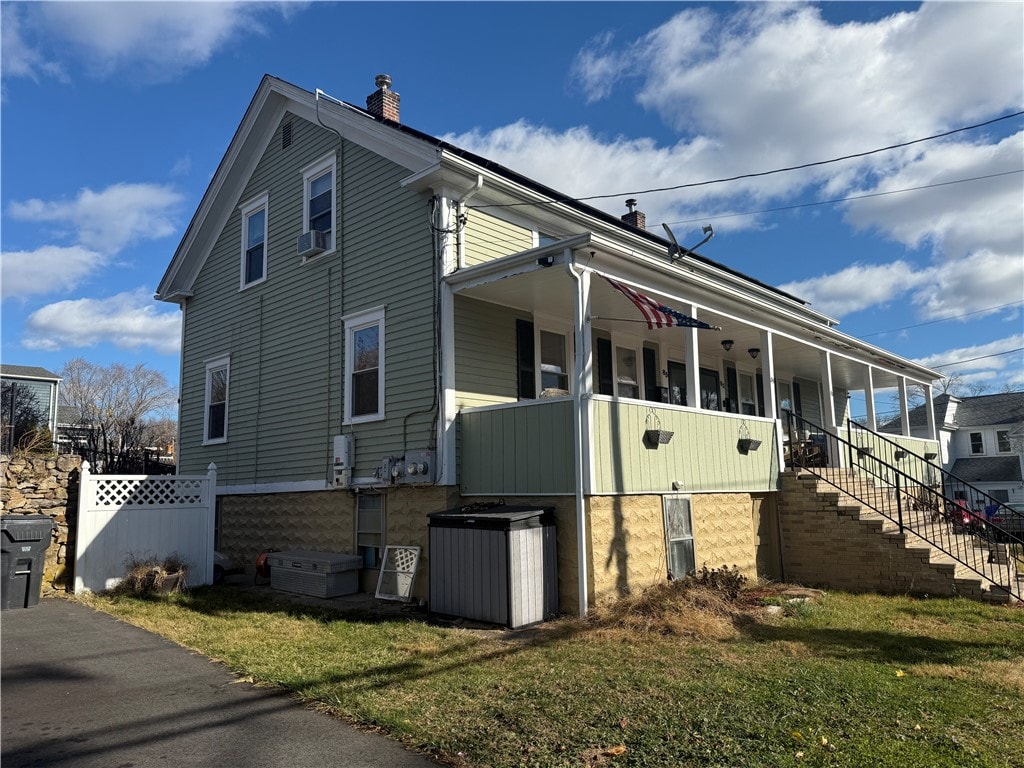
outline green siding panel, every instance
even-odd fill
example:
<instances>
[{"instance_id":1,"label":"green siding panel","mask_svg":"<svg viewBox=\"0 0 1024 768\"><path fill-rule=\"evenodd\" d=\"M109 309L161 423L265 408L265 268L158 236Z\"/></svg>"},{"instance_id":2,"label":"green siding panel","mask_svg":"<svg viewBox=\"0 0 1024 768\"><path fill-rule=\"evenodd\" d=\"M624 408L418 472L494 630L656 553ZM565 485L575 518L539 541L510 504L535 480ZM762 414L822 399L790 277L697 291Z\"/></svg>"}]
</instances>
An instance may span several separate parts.
<instances>
[{"instance_id":1,"label":"green siding panel","mask_svg":"<svg viewBox=\"0 0 1024 768\"><path fill-rule=\"evenodd\" d=\"M181 472L198 472L215 461L221 485L236 485L329 480L333 434L354 433L357 477L369 475L385 455L401 455L403 427L407 428L409 449L432 446L435 367L433 252L426 216L427 198L399 186L409 171L296 116L284 116L293 126L292 146L282 150L279 126L238 201L239 205L266 192L269 200L267 281L239 292L241 217L237 209L230 217L196 281L185 314L181 419ZM385 421L343 427L344 315L385 305ZM302 229L302 168L335 151L338 250L302 264L294 244ZM231 357L227 443L202 447L205 360L227 354Z\"/></svg>"},{"instance_id":2,"label":"green siding panel","mask_svg":"<svg viewBox=\"0 0 1024 768\"><path fill-rule=\"evenodd\" d=\"M465 253L465 266L472 266L511 254L532 248L534 244L532 230L510 223L479 210L471 210L464 231Z\"/></svg>"},{"instance_id":3,"label":"green siding panel","mask_svg":"<svg viewBox=\"0 0 1024 768\"><path fill-rule=\"evenodd\" d=\"M659 407L595 398L593 404L593 429L594 445L593 492L597 494L622 493L661 493L671 491L673 482L680 483L679 490L686 492L713 491L764 491L777 489L779 461L774 421L717 413ZM648 449L643 440L645 429L658 428L674 433L670 443ZM762 441L760 448L745 455L738 452L737 443L741 435Z\"/></svg>"},{"instance_id":4,"label":"green siding panel","mask_svg":"<svg viewBox=\"0 0 1024 768\"><path fill-rule=\"evenodd\" d=\"M573 402L569 400L553 400L463 411L460 415L460 486L463 494L568 494L574 492L573 419Z\"/></svg>"},{"instance_id":5,"label":"green siding panel","mask_svg":"<svg viewBox=\"0 0 1024 768\"><path fill-rule=\"evenodd\" d=\"M458 408L483 406L514 402L518 399L517 382L515 325L517 319L531 319L528 314L497 305L457 296L454 303L455 335L455 374L456 404Z\"/></svg>"}]
</instances>

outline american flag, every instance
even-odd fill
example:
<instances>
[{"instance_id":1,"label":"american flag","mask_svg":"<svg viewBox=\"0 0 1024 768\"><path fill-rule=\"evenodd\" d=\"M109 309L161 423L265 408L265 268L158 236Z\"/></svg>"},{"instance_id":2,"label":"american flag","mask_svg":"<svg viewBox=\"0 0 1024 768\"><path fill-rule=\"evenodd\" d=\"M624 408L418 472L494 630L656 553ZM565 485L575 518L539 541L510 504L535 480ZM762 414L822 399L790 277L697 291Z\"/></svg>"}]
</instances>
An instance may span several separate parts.
<instances>
[{"instance_id":1,"label":"american flag","mask_svg":"<svg viewBox=\"0 0 1024 768\"><path fill-rule=\"evenodd\" d=\"M657 301L643 294L632 287L603 275L612 287L624 294L640 311L646 321L649 329L676 326L712 330L722 330L719 326L712 325L688 316Z\"/></svg>"}]
</instances>

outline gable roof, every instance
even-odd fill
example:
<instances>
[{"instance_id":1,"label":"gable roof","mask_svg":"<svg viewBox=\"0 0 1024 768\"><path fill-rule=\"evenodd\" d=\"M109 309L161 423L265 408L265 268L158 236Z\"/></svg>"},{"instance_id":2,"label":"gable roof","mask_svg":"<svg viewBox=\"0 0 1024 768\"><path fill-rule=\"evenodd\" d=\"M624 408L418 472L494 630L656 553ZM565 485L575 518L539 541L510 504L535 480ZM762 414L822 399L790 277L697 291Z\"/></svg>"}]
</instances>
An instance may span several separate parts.
<instances>
[{"instance_id":1,"label":"gable roof","mask_svg":"<svg viewBox=\"0 0 1024 768\"><path fill-rule=\"evenodd\" d=\"M398 122L379 118L355 105L320 98L321 92L312 93L273 76L264 75L156 291L157 300L178 301L191 295L191 285L260 157L285 110L335 130L340 127L345 138L370 147L388 150L388 157L416 172L422 172L437 164L440 154L458 158L532 192L544 199L538 204L568 208L620 231L645 240L659 250L667 253L670 242L646 230L635 227L615 216L581 202L486 158ZM725 265L688 250L684 258L776 295L800 307L826 325L837 325L838 321L811 309L804 300Z\"/></svg>"},{"instance_id":2,"label":"gable roof","mask_svg":"<svg viewBox=\"0 0 1024 768\"><path fill-rule=\"evenodd\" d=\"M13 365L0 365L0 374L6 377L47 380L59 382L61 377L41 367Z\"/></svg>"}]
</instances>

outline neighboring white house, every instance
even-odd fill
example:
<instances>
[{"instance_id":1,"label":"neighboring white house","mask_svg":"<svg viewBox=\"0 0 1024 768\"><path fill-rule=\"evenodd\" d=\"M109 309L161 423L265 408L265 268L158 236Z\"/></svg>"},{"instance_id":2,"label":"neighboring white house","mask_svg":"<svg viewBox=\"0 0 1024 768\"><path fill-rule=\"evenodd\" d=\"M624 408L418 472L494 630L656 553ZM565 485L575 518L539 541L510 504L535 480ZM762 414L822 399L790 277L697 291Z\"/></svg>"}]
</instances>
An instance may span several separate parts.
<instances>
[{"instance_id":1,"label":"neighboring white house","mask_svg":"<svg viewBox=\"0 0 1024 768\"><path fill-rule=\"evenodd\" d=\"M1024 391L959 398L946 394L936 397L934 401L935 422L938 426L942 466L958 478L976 487L998 500L1006 502L1024 502ZM925 405L910 410L910 427L912 435L923 436L927 428ZM883 431L898 432L900 424L898 420L882 426Z\"/></svg>"}]
</instances>

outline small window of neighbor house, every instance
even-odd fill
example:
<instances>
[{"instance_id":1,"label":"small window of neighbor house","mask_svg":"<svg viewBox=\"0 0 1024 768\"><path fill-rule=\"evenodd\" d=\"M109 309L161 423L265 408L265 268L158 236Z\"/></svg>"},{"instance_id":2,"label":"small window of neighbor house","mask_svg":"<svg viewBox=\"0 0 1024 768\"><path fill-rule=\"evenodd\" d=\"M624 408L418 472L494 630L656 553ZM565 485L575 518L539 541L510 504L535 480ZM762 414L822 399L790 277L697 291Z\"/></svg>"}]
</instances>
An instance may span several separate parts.
<instances>
[{"instance_id":1,"label":"small window of neighbor house","mask_svg":"<svg viewBox=\"0 0 1024 768\"><path fill-rule=\"evenodd\" d=\"M1008 453L1012 451L1012 445L1008 430L997 430L996 434L997 444L997 450L1001 453Z\"/></svg>"},{"instance_id":2,"label":"small window of neighbor house","mask_svg":"<svg viewBox=\"0 0 1024 768\"><path fill-rule=\"evenodd\" d=\"M969 433L971 453L974 454L984 454L985 451L984 446L983 433L979 432L973 432Z\"/></svg>"}]
</instances>

